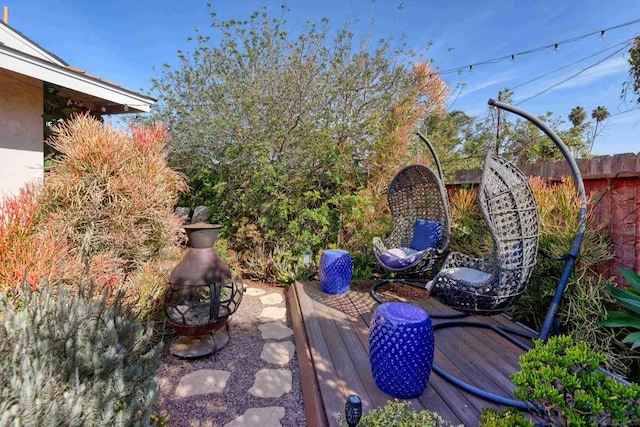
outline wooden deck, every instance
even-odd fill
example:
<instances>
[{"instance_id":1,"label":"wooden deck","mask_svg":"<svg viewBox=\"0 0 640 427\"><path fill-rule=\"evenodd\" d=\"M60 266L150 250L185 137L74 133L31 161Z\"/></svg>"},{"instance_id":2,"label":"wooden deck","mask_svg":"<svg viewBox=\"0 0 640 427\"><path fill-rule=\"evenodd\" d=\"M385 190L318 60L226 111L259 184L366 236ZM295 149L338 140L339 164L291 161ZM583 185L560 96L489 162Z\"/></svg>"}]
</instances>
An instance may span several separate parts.
<instances>
[{"instance_id":1,"label":"wooden deck","mask_svg":"<svg viewBox=\"0 0 640 427\"><path fill-rule=\"evenodd\" d=\"M362 399L364 413L393 399L378 389L371 374L368 352L368 338L369 324L376 302L368 295L369 283L353 282L348 293L341 295L331 295L323 293L318 282L297 282L288 290L288 300L291 313L304 396L308 426L338 426L338 414L343 414L346 396L357 393ZM513 386L508 377L519 369L518 357L524 351L493 332L478 328L448 328L436 332L435 363L466 381L497 394L512 398ZM471 426L478 426L482 407L497 406L454 387L433 371L427 389L419 398L410 400L415 410L430 409L451 422ZM431 313L450 313L450 309L431 298L418 298L422 291L394 284L393 293L397 300L408 300L421 306ZM503 316L488 318L468 318L468 320L492 321L496 323L523 329ZM434 318L434 324L440 321Z\"/></svg>"}]
</instances>

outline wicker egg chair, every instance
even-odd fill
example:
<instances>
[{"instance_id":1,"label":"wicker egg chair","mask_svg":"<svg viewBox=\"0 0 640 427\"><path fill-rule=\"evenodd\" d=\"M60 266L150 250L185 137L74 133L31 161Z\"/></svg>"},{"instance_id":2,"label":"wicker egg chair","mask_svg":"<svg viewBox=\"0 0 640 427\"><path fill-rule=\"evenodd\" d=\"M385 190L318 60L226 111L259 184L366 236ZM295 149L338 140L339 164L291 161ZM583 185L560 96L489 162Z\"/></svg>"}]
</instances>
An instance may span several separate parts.
<instances>
[{"instance_id":1,"label":"wicker egg chair","mask_svg":"<svg viewBox=\"0 0 640 427\"><path fill-rule=\"evenodd\" d=\"M429 284L432 296L465 314L493 315L502 312L513 305L524 292L536 260L537 244L540 227L536 201L526 178L515 166L493 154L488 154L485 160L478 196L478 200L494 241L494 251L486 258L474 258L455 252L448 255L442 268ZM586 195L580 172L569 150L562 140L537 117L516 107L494 100L488 100L490 105L518 115L531 122L550 138L562 154L569 166L581 203L578 214L579 224L570 249L561 259L564 263L564 268L540 332L528 334L495 324L470 320L450 320L437 323L434 327L435 331L455 327L485 328L499 334L525 351L530 348L515 336L546 340L557 327L557 314L584 237L586 216ZM525 411L539 411L544 409L529 403L488 392L462 380L435 363L432 370L454 385L485 400Z\"/></svg>"},{"instance_id":2,"label":"wicker egg chair","mask_svg":"<svg viewBox=\"0 0 640 427\"><path fill-rule=\"evenodd\" d=\"M459 252L453 252L448 255L440 270L427 287L431 289L431 295L450 307L464 313L490 315L499 313L514 304L525 291L536 261L540 223L537 203L527 177L513 164L490 152L485 158L481 181L477 196L481 211L489 229L493 242L493 251L485 258L475 258Z\"/></svg>"},{"instance_id":3,"label":"wicker egg chair","mask_svg":"<svg viewBox=\"0 0 640 427\"><path fill-rule=\"evenodd\" d=\"M392 220L392 230L387 238L373 237L373 252L381 267L393 277L375 283L370 290L371 296L379 302L384 301L376 292L379 287L389 283L400 283L423 288L430 278L436 261L443 256L448 247L450 239L450 220L448 200L441 167L434 149L427 139L418 131L417 136L426 144L435 160L438 175L430 168L421 164L413 164L405 167L396 174L388 187L387 194Z\"/></svg>"}]
</instances>

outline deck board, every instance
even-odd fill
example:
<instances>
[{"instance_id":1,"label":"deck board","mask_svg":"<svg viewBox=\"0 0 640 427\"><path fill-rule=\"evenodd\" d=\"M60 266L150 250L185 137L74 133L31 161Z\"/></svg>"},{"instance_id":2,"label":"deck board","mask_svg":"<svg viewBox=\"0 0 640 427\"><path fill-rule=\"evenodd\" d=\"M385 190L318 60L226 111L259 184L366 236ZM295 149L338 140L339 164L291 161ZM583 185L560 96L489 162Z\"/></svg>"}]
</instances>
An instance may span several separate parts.
<instances>
[{"instance_id":1,"label":"deck board","mask_svg":"<svg viewBox=\"0 0 640 427\"><path fill-rule=\"evenodd\" d=\"M348 292L342 295L331 295L323 293L318 282L296 282L289 290L288 300L291 312L302 381L308 425L321 426L338 426L347 395L358 394L362 399L364 412L383 405L393 398L376 388L371 372L368 353L368 335L371 318L377 303L369 296L367 282L353 282ZM480 328L456 328L436 330L436 347L435 362L463 380L497 394L512 398L513 385L508 377L519 369L518 356L525 351L491 331ZM419 398L408 400L415 410L430 409L451 422L471 426L478 425L482 408L496 405L458 389L433 372L426 390ZM414 291L405 292L401 285L384 291L398 300L410 301L423 307L430 313L452 312L447 307ZM495 318L469 318L469 320L487 321L525 331L523 327L504 317ZM434 325L445 320L433 319Z\"/></svg>"}]
</instances>

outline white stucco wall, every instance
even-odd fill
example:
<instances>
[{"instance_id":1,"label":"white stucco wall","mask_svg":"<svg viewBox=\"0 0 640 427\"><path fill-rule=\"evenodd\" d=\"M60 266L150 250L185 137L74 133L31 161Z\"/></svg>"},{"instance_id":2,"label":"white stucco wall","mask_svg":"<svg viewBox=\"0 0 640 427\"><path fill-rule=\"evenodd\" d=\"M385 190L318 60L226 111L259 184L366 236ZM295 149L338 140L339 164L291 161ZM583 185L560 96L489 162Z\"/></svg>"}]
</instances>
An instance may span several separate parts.
<instances>
[{"instance_id":1,"label":"white stucco wall","mask_svg":"<svg viewBox=\"0 0 640 427\"><path fill-rule=\"evenodd\" d=\"M34 180L42 180L43 176L43 82L4 70L0 70L0 197L7 194L16 194L19 188L27 182Z\"/></svg>"}]
</instances>

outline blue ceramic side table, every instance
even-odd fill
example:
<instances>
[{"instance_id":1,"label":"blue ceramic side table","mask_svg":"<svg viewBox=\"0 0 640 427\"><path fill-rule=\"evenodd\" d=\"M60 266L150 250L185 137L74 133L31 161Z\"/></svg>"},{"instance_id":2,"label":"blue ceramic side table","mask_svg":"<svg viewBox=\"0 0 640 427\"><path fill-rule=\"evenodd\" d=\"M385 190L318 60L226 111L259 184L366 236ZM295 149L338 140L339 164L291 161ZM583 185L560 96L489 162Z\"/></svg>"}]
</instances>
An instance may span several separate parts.
<instances>
[{"instance_id":1,"label":"blue ceramic side table","mask_svg":"<svg viewBox=\"0 0 640 427\"><path fill-rule=\"evenodd\" d=\"M349 252L345 250L335 249L323 250L321 257L319 271L319 281L324 292L331 294L341 294L347 292L352 278L352 261Z\"/></svg>"},{"instance_id":2,"label":"blue ceramic side table","mask_svg":"<svg viewBox=\"0 0 640 427\"><path fill-rule=\"evenodd\" d=\"M434 337L431 319L425 310L415 305L399 302L390 302L379 305L374 312L369 333L369 348L371 368L376 385L384 392L394 397L408 399L420 396L426 389L432 368L434 355Z\"/></svg>"}]
</instances>

